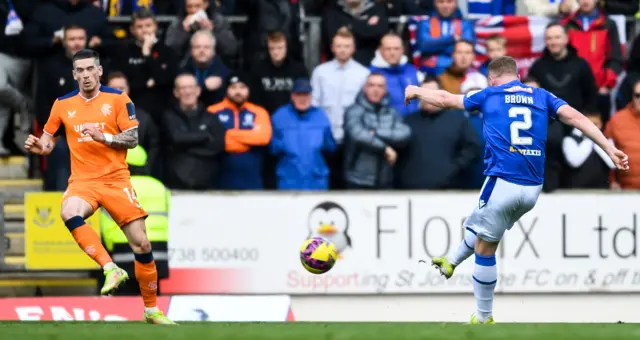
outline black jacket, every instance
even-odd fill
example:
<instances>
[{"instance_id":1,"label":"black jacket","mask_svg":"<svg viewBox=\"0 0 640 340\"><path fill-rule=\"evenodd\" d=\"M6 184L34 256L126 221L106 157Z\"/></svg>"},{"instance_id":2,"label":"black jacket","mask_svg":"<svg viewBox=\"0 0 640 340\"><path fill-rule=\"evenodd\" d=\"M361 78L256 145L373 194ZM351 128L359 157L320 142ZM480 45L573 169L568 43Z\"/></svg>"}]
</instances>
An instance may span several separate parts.
<instances>
[{"instance_id":1,"label":"black jacket","mask_svg":"<svg viewBox=\"0 0 640 340\"><path fill-rule=\"evenodd\" d=\"M251 67L251 74L253 78L252 97L252 102L265 108L269 114L273 114L277 108L281 107L289 102L292 88L294 80L301 77L308 78L309 74L303 63L294 60L290 58L285 59L282 65L276 66L272 63L270 58L266 58L258 61Z\"/></svg>"},{"instance_id":2,"label":"black jacket","mask_svg":"<svg viewBox=\"0 0 640 340\"><path fill-rule=\"evenodd\" d=\"M189 116L176 105L165 111L163 118L163 132L167 138L167 150L165 162L165 183L170 189L199 190L213 189L220 166L220 157L224 151L225 145L225 130L218 117L207 112L203 105L199 105L195 114Z\"/></svg>"},{"instance_id":3,"label":"black jacket","mask_svg":"<svg viewBox=\"0 0 640 340\"><path fill-rule=\"evenodd\" d=\"M346 27L350 29L354 35L356 44L356 51L353 57L356 61L366 66L370 65L382 37L389 29L388 17L384 6L371 0L365 0L363 6L363 10L357 14L352 12L344 5L343 1L339 1L327 11L323 18L324 32L323 38L325 39L324 43L329 59L333 58L330 48L333 37L341 27ZM376 23L372 25L368 24L372 17L377 17L378 19Z\"/></svg>"},{"instance_id":4,"label":"black jacket","mask_svg":"<svg viewBox=\"0 0 640 340\"><path fill-rule=\"evenodd\" d=\"M158 127L150 115L144 109L136 108L136 117L139 123L138 131L139 145L143 147L147 153L147 171L153 174L160 152L160 141Z\"/></svg>"},{"instance_id":5,"label":"black jacket","mask_svg":"<svg viewBox=\"0 0 640 340\"><path fill-rule=\"evenodd\" d=\"M463 112L453 111L443 111L439 113L428 114L421 112L416 112L405 117L405 123L412 129L411 138L407 147L399 153L398 166L398 186L403 189L450 189L463 187L462 175L466 172L481 155L480 143L473 125L465 116Z\"/></svg>"},{"instance_id":6,"label":"black jacket","mask_svg":"<svg viewBox=\"0 0 640 340\"><path fill-rule=\"evenodd\" d=\"M51 1L41 3L37 6L32 16L32 20L27 24L23 33L23 46L26 52L31 56L40 58L54 53L56 49L53 43L53 34L61 28L72 25L78 25L86 29L88 38L87 43L94 36L102 36L100 37L114 36L108 30L107 19L106 15L102 9L95 6L86 0L82 0L76 5L71 5L68 0L49 0Z\"/></svg>"},{"instance_id":7,"label":"black jacket","mask_svg":"<svg viewBox=\"0 0 640 340\"><path fill-rule=\"evenodd\" d=\"M595 100L598 95L598 91L593 73L589 65L585 60L578 56L574 46L568 45L568 53L564 58L557 60L545 49L543 55L540 59L536 60L530 69L528 75L538 80L540 86L565 101L570 105L580 111L584 110L585 108L595 106Z\"/></svg>"},{"instance_id":8,"label":"black jacket","mask_svg":"<svg viewBox=\"0 0 640 340\"><path fill-rule=\"evenodd\" d=\"M120 71L127 75L130 88L130 96L137 106L145 110L155 119L159 118L169 102L167 98L171 98L171 93L173 86L173 81L177 71L178 61L175 52L159 41L153 46L150 56L142 56L142 48L134 41L129 41L121 48L119 52L112 57L110 69ZM150 79L153 79L153 87L149 88L147 84Z\"/></svg>"},{"instance_id":9,"label":"black jacket","mask_svg":"<svg viewBox=\"0 0 640 340\"><path fill-rule=\"evenodd\" d=\"M26 0L12 1L13 6L23 25L23 29L20 34L8 36L5 33L5 29L9 12L9 5L7 0L0 0L0 53L10 54L8 55L26 56L20 42L22 40L24 32L24 28L29 21L36 7L37 0Z\"/></svg>"},{"instance_id":10,"label":"black jacket","mask_svg":"<svg viewBox=\"0 0 640 340\"><path fill-rule=\"evenodd\" d=\"M41 127L45 124L49 116L51 108L57 98L77 89L77 83L73 77L72 70L71 59L65 54L64 50L60 47L55 54L43 59L39 61L36 74L37 81L35 94L37 99L35 102L36 118L38 123Z\"/></svg>"},{"instance_id":11,"label":"black jacket","mask_svg":"<svg viewBox=\"0 0 640 340\"><path fill-rule=\"evenodd\" d=\"M200 100L207 106L215 104L221 101L226 96L226 81L231 72L231 71L223 62L219 56L214 56L214 57L210 64L202 69L198 67L191 58L187 59L179 73L189 73L194 75L198 83L202 89ZM222 77L223 83L218 89L211 91L206 88L205 81L210 76Z\"/></svg>"}]
</instances>

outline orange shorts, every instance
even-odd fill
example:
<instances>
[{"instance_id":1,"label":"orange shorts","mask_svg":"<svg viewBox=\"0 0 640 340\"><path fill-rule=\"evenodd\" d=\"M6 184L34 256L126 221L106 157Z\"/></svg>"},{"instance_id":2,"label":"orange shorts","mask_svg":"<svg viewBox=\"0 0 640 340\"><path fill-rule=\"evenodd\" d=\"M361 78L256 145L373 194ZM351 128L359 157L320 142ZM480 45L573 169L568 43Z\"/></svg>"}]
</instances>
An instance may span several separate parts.
<instances>
[{"instance_id":1,"label":"orange shorts","mask_svg":"<svg viewBox=\"0 0 640 340\"><path fill-rule=\"evenodd\" d=\"M140 205L138 201L135 193L129 180L113 180L109 181L77 181L70 183L66 191L63 196L63 200L69 197L79 197L91 205L94 212L101 206L105 209L117 224L121 227L131 222L140 218L146 218L148 215Z\"/></svg>"}]
</instances>

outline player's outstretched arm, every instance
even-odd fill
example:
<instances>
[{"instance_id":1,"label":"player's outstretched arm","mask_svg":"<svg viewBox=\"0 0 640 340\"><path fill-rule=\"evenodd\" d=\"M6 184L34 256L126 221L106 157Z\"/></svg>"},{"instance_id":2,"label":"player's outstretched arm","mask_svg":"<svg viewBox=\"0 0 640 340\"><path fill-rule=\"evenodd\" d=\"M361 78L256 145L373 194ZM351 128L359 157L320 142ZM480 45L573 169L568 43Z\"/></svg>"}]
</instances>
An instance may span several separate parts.
<instances>
[{"instance_id":1,"label":"player's outstretched arm","mask_svg":"<svg viewBox=\"0 0 640 340\"><path fill-rule=\"evenodd\" d=\"M628 157L626 154L616 148L604 135L599 128L592 123L588 118L570 106L568 105L562 105L558 109L556 114L560 121L576 128L583 132L583 134L589 138L603 150L606 152L613 162L618 170L627 171L629 170Z\"/></svg>"},{"instance_id":2,"label":"player's outstretched arm","mask_svg":"<svg viewBox=\"0 0 640 340\"><path fill-rule=\"evenodd\" d=\"M39 138L33 135L29 135L25 142L25 149L30 152L35 154L42 155L49 155L52 151L55 145L55 137L52 136L46 133L45 133Z\"/></svg>"},{"instance_id":3,"label":"player's outstretched arm","mask_svg":"<svg viewBox=\"0 0 640 340\"><path fill-rule=\"evenodd\" d=\"M408 85L405 90L405 103L408 104L412 100L416 98L427 103L443 109L457 109L464 110L464 95L456 95L444 90L432 90L412 85Z\"/></svg>"}]
</instances>

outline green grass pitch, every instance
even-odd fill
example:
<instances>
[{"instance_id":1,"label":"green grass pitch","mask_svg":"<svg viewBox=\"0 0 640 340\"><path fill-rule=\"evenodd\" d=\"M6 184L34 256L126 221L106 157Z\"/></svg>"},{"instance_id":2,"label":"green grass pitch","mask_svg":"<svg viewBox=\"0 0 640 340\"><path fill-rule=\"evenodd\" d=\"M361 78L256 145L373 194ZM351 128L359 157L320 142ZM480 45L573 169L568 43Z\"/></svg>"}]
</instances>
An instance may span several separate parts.
<instances>
[{"instance_id":1,"label":"green grass pitch","mask_svg":"<svg viewBox=\"0 0 640 340\"><path fill-rule=\"evenodd\" d=\"M1 322L0 327L0 339L23 340L39 339L56 340L70 340L74 339L97 340L107 339L112 340L133 338L137 340L184 339L223 339L242 340L246 339L303 340L395 339L454 340L458 339L525 340L573 340L640 339L640 324L516 324L472 325L445 323L311 323L304 322L284 323L184 323L177 326L163 326L138 323L96 322Z\"/></svg>"}]
</instances>

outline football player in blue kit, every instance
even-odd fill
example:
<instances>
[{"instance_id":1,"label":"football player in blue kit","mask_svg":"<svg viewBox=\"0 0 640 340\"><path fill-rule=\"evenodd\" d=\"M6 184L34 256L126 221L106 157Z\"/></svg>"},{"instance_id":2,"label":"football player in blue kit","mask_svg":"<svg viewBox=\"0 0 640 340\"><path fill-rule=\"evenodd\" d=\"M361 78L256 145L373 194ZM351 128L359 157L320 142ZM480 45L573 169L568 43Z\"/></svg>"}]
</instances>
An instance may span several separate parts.
<instances>
[{"instance_id":1,"label":"football player in blue kit","mask_svg":"<svg viewBox=\"0 0 640 340\"><path fill-rule=\"evenodd\" d=\"M479 111L483 112L484 128L483 134L486 140L484 163L486 179L480 193L479 201L472 214L464 223L465 237L456 251L449 256L431 259L433 264L448 280L453 274L455 267L475 252L475 264L473 272L473 284L477 307L476 313L471 316L471 324L495 324L492 313L494 293L497 281L497 273L495 253L505 231L510 229L522 216L533 208L542 189L548 119L556 119L581 131L605 151L619 171L629 171L628 157L614 146L589 119L560 99L544 89L530 87L520 82L516 63L513 58L507 56L495 59L488 66L489 87L479 91L473 91L463 95L455 95L443 90L431 90L414 86L407 87L405 91L405 102L417 99L442 108L464 109L470 112Z\"/></svg>"}]
</instances>

